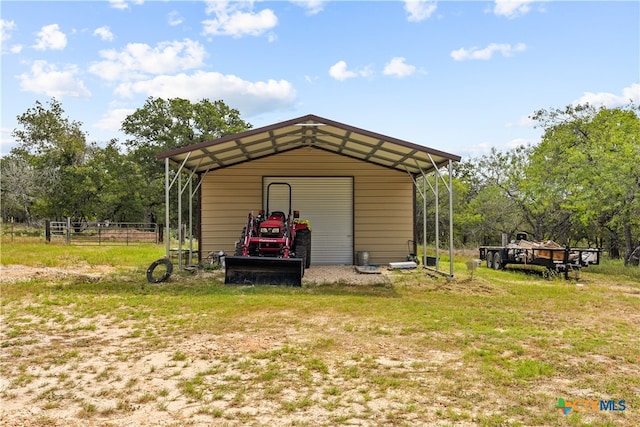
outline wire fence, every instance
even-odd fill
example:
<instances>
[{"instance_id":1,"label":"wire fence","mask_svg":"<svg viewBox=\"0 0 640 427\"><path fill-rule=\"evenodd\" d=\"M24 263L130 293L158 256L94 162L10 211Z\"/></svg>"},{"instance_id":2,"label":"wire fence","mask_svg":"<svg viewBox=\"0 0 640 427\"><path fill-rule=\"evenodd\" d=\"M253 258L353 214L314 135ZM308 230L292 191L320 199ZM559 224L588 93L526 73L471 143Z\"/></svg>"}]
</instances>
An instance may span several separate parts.
<instances>
[{"instance_id":1,"label":"wire fence","mask_svg":"<svg viewBox=\"0 0 640 427\"><path fill-rule=\"evenodd\" d=\"M48 242L64 239L68 244L81 245L123 245L147 243L158 243L162 242L162 225L151 223L105 222L89 222L85 221L77 222L67 219L67 221L47 221L45 235Z\"/></svg>"}]
</instances>

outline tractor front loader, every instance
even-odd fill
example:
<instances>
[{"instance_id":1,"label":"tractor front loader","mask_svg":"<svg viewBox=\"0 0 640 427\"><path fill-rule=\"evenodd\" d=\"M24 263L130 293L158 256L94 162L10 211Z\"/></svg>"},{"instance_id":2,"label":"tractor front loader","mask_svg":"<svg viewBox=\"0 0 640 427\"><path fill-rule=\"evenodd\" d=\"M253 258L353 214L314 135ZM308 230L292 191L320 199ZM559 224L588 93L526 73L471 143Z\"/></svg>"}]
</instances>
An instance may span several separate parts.
<instances>
[{"instance_id":1,"label":"tractor front loader","mask_svg":"<svg viewBox=\"0 0 640 427\"><path fill-rule=\"evenodd\" d=\"M257 216L249 213L246 225L243 230L240 239L236 244L234 256L225 256L225 284L244 284L253 285L265 284L295 286L301 286L305 268L310 267L311 231L307 221L299 220L299 211L291 212L291 186L287 183L275 182L269 184L267 188L267 204L266 211L260 210ZM269 212L270 189L274 185L284 185L288 187L289 193L289 210L288 215L280 211Z\"/></svg>"}]
</instances>

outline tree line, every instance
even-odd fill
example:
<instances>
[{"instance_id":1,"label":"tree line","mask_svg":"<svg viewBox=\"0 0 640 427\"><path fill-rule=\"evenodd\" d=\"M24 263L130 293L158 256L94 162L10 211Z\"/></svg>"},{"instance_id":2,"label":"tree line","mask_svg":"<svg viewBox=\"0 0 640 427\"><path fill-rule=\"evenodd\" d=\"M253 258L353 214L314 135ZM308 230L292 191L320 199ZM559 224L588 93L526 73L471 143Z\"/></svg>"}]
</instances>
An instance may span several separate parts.
<instances>
[{"instance_id":1,"label":"tree line","mask_svg":"<svg viewBox=\"0 0 640 427\"><path fill-rule=\"evenodd\" d=\"M612 257L622 257L629 263L633 251L640 243L640 107L631 103L617 108L595 107L587 104L537 111L530 117L543 132L540 143L504 151L492 149L490 153L463 161L453 167L454 239L457 247L500 243L502 234L513 238L517 232L525 231L535 240L553 240L562 244L582 244L606 248ZM125 141L111 140L103 147L88 141L81 123L66 117L61 103L54 98L44 104L39 101L16 119L21 127L12 133L18 145L1 159L1 219L33 224L43 219L106 220L121 222L153 222L155 218L164 218L164 164L155 158L158 153L250 129L253 125L241 119L239 112L220 101L203 100L195 103L180 98L166 99L149 97L145 104L123 120L121 129L126 136ZM440 230L448 230L448 201L440 197ZM434 218L435 198L428 187L425 192L427 199L427 218ZM417 196L418 240L422 240L422 198ZM427 223L427 243L434 240L435 224Z\"/></svg>"},{"instance_id":2,"label":"tree line","mask_svg":"<svg viewBox=\"0 0 640 427\"><path fill-rule=\"evenodd\" d=\"M240 132L251 128L251 124L241 119L239 112L220 101L203 100L197 103L182 99L166 99L149 97L145 104L123 120L121 129L126 136L125 141L111 140L103 148L94 142L89 143L80 123L67 118L60 102L54 98L44 104L39 101L16 119L21 127L12 133L18 145L1 159L2 174L1 181L2 201L1 214L4 222L11 219L31 225L45 219L60 219L71 218L74 222L104 220L119 222L154 222L158 218L164 218L165 176L164 163L155 159L158 153Z\"/></svg>"},{"instance_id":3,"label":"tree line","mask_svg":"<svg viewBox=\"0 0 640 427\"><path fill-rule=\"evenodd\" d=\"M623 257L626 263L631 262L637 265L640 239L640 109L634 103L618 108L595 107L587 104L570 106L560 109L538 110L530 117L543 132L541 140L538 144L501 151L493 149L487 154L461 162L454 170L454 236L457 245L500 244L503 232L511 240L522 230L537 241L553 240L564 245L582 244L606 249L613 258ZM445 224L448 220L446 210L440 207L441 221ZM422 218L422 207L419 203L419 218ZM428 232L434 228L428 223Z\"/></svg>"}]
</instances>

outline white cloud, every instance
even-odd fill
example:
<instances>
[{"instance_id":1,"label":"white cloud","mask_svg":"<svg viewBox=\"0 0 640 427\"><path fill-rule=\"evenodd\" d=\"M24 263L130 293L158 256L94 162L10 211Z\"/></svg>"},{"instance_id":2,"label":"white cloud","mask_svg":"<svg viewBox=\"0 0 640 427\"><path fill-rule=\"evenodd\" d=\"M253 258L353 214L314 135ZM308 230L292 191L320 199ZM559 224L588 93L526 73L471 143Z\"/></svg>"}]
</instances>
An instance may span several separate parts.
<instances>
[{"instance_id":1,"label":"white cloud","mask_svg":"<svg viewBox=\"0 0 640 427\"><path fill-rule=\"evenodd\" d=\"M329 75L335 79L341 81L351 78L357 77L357 73L352 71L347 70L347 65L345 61L340 61L330 67L329 71Z\"/></svg>"},{"instance_id":2,"label":"white cloud","mask_svg":"<svg viewBox=\"0 0 640 427\"><path fill-rule=\"evenodd\" d=\"M322 12L327 1L319 0L291 0L291 2L305 9L309 15L314 15Z\"/></svg>"},{"instance_id":3,"label":"white cloud","mask_svg":"<svg viewBox=\"0 0 640 427\"><path fill-rule=\"evenodd\" d=\"M45 50L49 49L56 50L61 50L65 48L67 43L66 35L60 30L58 24L50 24L52 25L43 26L37 36L36 44L33 47L38 50Z\"/></svg>"},{"instance_id":4,"label":"white cloud","mask_svg":"<svg viewBox=\"0 0 640 427\"><path fill-rule=\"evenodd\" d=\"M629 104L631 102L636 104L640 104L640 83L635 83L628 87L622 89L622 95L617 95L605 92L596 93L590 92L586 92L578 99L573 102L574 105L587 103L597 107L602 106L608 108L614 108Z\"/></svg>"},{"instance_id":5,"label":"white cloud","mask_svg":"<svg viewBox=\"0 0 640 427\"><path fill-rule=\"evenodd\" d=\"M14 21L13 20L9 21L8 20L0 19L0 41L4 42L4 41L8 40L12 37L11 36L10 32L14 31L16 29L16 25Z\"/></svg>"},{"instance_id":6,"label":"white cloud","mask_svg":"<svg viewBox=\"0 0 640 427\"><path fill-rule=\"evenodd\" d=\"M490 154L493 148L499 151L509 151L517 148L525 145L525 147L534 145L539 141L538 139L516 138L515 139L502 141L482 141L464 148L463 150L457 152L464 158L472 158Z\"/></svg>"},{"instance_id":7,"label":"white cloud","mask_svg":"<svg viewBox=\"0 0 640 427\"><path fill-rule=\"evenodd\" d=\"M276 26L278 22L276 15L271 9L264 9L256 13L252 10L253 6L253 2L238 2L230 3L222 1L207 2L206 14L215 14L215 18L202 21L203 27L203 33L206 35L227 35L235 37L241 37L245 35L258 36L263 34Z\"/></svg>"},{"instance_id":8,"label":"white cloud","mask_svg":"<svg viewBox=\"0 0 640 427\"><path fill-rule=\"evenodd\" d=\"M199 42L186 39L182 41L163 42L154 47L141 43L132 43L127 45L120 52L113 49L99 51L100 56L105 60L92 64L88 70L106 80L113 81L145 78L151 75L157 75L192 69L203 65L203 61L206 54L204 47Z\"/></svg>"},{"instance_id":9,"label":"white cloud","mask_svg":"<svg viewBox=\"0 0 640 427\"><path fill-rule=\"evenodd\" d=\"M109 27L108 26L104 26L98 28L94 30L93 35L99 36L103 41L112 41L114 40L114 36Z\"/></svg>"},{"instance_id":10,"label":"white cloud","mask_svg":"<svg viewBox=\"0 0 640 427\"><path fill-rule=\"evenodd\" d=\"M468 49L462 48L453 51L449 54L455 61L472 60L487 60L492 58L493 54L497 52L502 54L502 56L507 57L511 56L517 52L521 52L526 50L526 45L522 43L513 46L510 44L499 44L493 43L482 49L475 47Z\"/></svg>"},{"instance_id":11,"label":"white cloud","mask_svg":"<svg viewBox=\"0 0 640 427\"><path fill-rule=\"evenodd\" d=\"M111 7L116 9L125 10L129 8L128 0L109 0ZM131 3L135 5L140 5L144 3L144 0L132 0Z\"/></svg>"},{"instance_id":12,"label":"white cloud","mask_svg":"<svg viewBox=\"0 0 640 427\"><path fill-rule=\"evenodd\" d=\"M359 77L367 77L372 75L372 71L367 67L354 71L347 69L347 65L345 61L340 61L330 67L329 71L329 75L333 78L337 80L342 81L352 78Z\"/></svg>"},{"instance_id":13,"label":"white cloud","mask_svg":"<svg viewBox=\"0 0 640 427\"><path fill-rule=\"evenodd\" d=\"M406 58L402 57L393 57L390 62L385 65L383 72L384 75L393 75L399 77L405 77L414 74L416 71L416 67L405 63Z\"/></svg>"},{"instance_id":14,"label":"white cloud","mask_svg":"<svg viewBox=\"0 0 640 427\"><path fill-rule=\"evenodd\" d=\"M419 22L429 18L437 9L437 5L435 1L429 0L405 0L404 4L404 8L408 15L408 21L413 22Z\"/></svg>"},{"instance_id":15,"label":"white cloud","mask_svg":"<svg viewBox=\"0 0 640 427\"><path fill-rule=\"evenodd\" d=\"M296 93L289 81L282 80L278 81L274 80L250 82L233 75L225 75L215 72L208 72L198 71L191 75L182 73L174 76L162 75L149 80L135 82L123 83L116 89L116 93L123 97L132 97L137 94L156 97L167 98L181 97L196 102L204 98L222 100L228 105L239 110L244 114L252 115L272 110L276 108L287 108L294 104Z\"/></svg>"},{"instance_id":16,"label":"white cloud","mask_svg":"<svg viewBox=\"0 0 640 427\"><path fill-rule=\"evenodd\" d=\"M74 65L69 65L60 70L54 64L49 64L45 61L35 61L32 66L30 74L24 73L18 76L21 90L61 98L67 97L80 98L87 98L91 96L90 91L86 89L82 80L77 78L78 68Z\"/></svg>"},{"instance_id":17,"label":"white cloud","mask_svg":"<svg viewBox=\"0 0 640 427\"><path fill-rule=\"evenodd\" d=\"M12 134L15 128L5 127L0 127L0 156L8 153L14 148L19 144L15 140Z\"/></svg>"},{"instance_id":18,"label":"white cloud","mask_svg":"<svg viewBox=\"0 0 640 427\"><path fill-rule=\"evenodd\" d=\"M168 24L171 26L176 26L182 24L184 20L183 18L178 11L173 11L168 14Z\"/></svg>"},{"instance_id":19,"label":"white cloud","mask_svg":"<svg viewBox=\"0 0 640 427\"><path fill-rule=\"evenodd\" d=\"M8 50L8 52L16 54L21 52L23 47L18 44L6 47L7 42L11 37L11 32L15 30L17 27L14 21L11 21L0 19L0 42L2 42L2 48L1 46L2 53L5 53L5 50Z\"/></svg>"},{"instance_id":20,"label":"white cloud","mask_svg":"<svg viewBox=\"0 0 640 427\"><path fill-rule=\"evenodd\" d=\"M532 119L530 115L525 115L527 116L522 116L515 121L516 122L511 122L507 123L506 127L527 127L532 128L536 126L537 122Z\"/></svg>"},{"instance_id":21,"label":"white cloud","mask_svg":"<svg viewBox=\"0 0 640 427\"><path fill-rule=\"evenodd\" d=\"M504 16L510 19L518 17L527 14L531 9L530 4L537 0L495 0L495 4L493 10L495 15Z\"/></svg>"},{"instance_id":22,"label":"white cloud","mask_svg":"<svg viewBox=\"0 0 640 427\"><path fill-rule=\"evenodd\" d=\"M114 109L110 110L104 115L101 118L94 126L96 128L101 130L112 131L119 131L125 118L129 115L136 111L133 109L127 109L121 108L119 109Z\"/></svg>"},{"instance_id":23,"label":"white cloud","mask_svg":"<svg viewBox=\"0 0 640 427\"><path fill-rule=\"evenodd\" d=\"M112 8L119 9L124 10L122 9L126 9L129 7L125 0L109 0L109 2Z\"/></svg>"},{"instance_id":24,"label":"white cloud","mask_svg":"<svg viewBox=\"0 0 640 427\"><path fill-rule=\"evenodd\" d=\"M304 78L305 81L310 84L315 84L316 81L319 80L319 77L315 76L305 75Z\"/></svg>"}]
</instances>

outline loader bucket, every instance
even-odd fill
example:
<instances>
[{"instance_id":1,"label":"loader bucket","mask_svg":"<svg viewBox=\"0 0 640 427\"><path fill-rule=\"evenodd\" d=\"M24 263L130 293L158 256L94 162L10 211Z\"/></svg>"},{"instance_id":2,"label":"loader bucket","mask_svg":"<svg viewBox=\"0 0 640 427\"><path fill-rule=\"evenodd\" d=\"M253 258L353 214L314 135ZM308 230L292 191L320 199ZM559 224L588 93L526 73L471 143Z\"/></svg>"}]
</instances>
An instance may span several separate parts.
<instances>
[{"instance_id":1,"label":"loader bucket","mask_svg":"<svg viewBox=\"0 0 640 427\"><path fill-rule=\"evenodd\" d=\"M304 272L304 259L300 258L283 258L250 256L246 257L240 256L229 256L225 258L225 284L256 285L274 285L301 286Z\"/></svg>"}]
</instances>

